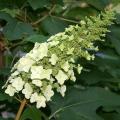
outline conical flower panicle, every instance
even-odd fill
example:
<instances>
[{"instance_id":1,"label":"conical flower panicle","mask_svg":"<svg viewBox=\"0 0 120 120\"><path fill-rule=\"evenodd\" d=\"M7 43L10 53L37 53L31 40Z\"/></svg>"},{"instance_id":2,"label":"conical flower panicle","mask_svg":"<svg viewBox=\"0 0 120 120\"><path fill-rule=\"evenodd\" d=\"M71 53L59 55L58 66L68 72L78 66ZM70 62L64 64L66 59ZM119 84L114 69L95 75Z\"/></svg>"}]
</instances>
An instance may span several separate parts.
<instances>
[{"instance_id":1,"label":"conical flower panicle","mask_svg":"<svg viewBox=\"0 0 120 120\"><path fill-rule=\"evenodd\" d=\"M108 26L112 24L112 22L110 22L114 19L114 15L113 12L108 11L96 17L93 17L87 18L83 21L81 21L79 25L70 25L67 29L66 27L65 31L52 36L46 41L48 42L40 43L35 43L35 45L33 49L19 60L14 66L11 71L11 75L8 80L6 87L5 93L9 94L10 96L14 96L15 93L20 93L24 94L25 98L30 100L31 104L32 103L36 102L36 106L37 108L44 107L46 106L46 102L51 100L51 98L54 94L54 90L61 93L62 96L64 97L66 91L66 87L65 83L69 80L74 81L76 80L73 69L77 69L78 73L80 74L83 68L80 64L76 65L75 62L77 57L84 58L87 60L94 60L94 55L89 53L90 50L94 50L97 51L99 47L95 46L94 47L94 42L98 40L102 41L101 37L104 37L106 32L108 32L107 27Z\"/></svg>"}]
</instances>

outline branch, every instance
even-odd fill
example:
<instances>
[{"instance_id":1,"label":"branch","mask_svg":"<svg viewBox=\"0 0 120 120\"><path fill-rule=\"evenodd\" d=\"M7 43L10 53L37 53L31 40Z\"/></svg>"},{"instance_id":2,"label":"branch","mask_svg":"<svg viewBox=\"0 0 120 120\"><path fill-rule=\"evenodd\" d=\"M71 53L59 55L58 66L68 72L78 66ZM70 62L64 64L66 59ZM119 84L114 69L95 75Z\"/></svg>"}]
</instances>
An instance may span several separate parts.
<instances>
[{"instance_id":1,"label":"branch","mask_svg":"<svg viewBox=\"0 0 120 120\"><path fill-rule=\"evenodd\" d=\"M43 17L32 23L30 23L34 26L35 26L45 19L50 15L51 15L51 14L54 10L56 6L57 5L53 5L53 6L49 12L47 12L49 13L43 16Z\"/></svg>"},{"instance_id":2,"label":"branch","mask_svg":"<svg viewBox=\"0 0 120 120\"><path fill-rule=\"evenodd\" d=\"M67 19L62 17L51 15L52 17L57 18L64 21L71 22L72 23L79 24L81 23L74 20Z\"/></svg>"}]
</instances>

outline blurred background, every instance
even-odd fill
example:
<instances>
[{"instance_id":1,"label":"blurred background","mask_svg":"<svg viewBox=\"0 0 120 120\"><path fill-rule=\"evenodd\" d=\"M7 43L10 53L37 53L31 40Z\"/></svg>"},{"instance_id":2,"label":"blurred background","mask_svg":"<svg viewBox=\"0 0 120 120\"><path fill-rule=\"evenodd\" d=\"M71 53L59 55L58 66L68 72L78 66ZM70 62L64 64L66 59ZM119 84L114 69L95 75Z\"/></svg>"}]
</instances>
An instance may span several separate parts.
<instances>
[{"instance_id":1,"label":"blurred background","mask_svg":"<svg viewBox=\"0 0 120 120\"><path fill-rule=\"evenodd\" d=\"M105 42L97 42L96 45L98 45L100 50L95 55L96 57L94 61L86 62L88 61L78 61L85 67L81 75L77 75L77 79L76 84L72 83L68 85L73 87L68 91L70 95L63 99L57 93L54 99L53 97L53 102L49 103L46 109L37 110L33 105L26 108L22 115L21 120L49 120L47 119L56 120L120 120L120 0L0 0L0 120L13 120L19 106L21 98L22 97L18 96L12 98L6 95L2 87L5 83L10 73L10 70L14 64L17 60L28 52L33 48L35 42L43 42L47 40L50 36L63 31L67 26L72 25L79 24L80 20L84 20L85 16L95 16L102 12L100 11L108 10L112 8L116 11L116 18L113 25L108 28L111 32L107 34L105 38ZM79 106L66 109L62 112L55 113L55 111L59 110L62 105L63 109L66 105L76 103L76 100L85 101L86 103ZM89 100L100 99L100 96L104 100L97 102L87 102ZM75 92L72 88L79 89L80 91ZM48 117L52 114L55 116ZM85 89L89 89L86 93ZM74 95L78 92L77 96ZM107 90L110 93L106 93Z\"/></svg>"}]
</instances>

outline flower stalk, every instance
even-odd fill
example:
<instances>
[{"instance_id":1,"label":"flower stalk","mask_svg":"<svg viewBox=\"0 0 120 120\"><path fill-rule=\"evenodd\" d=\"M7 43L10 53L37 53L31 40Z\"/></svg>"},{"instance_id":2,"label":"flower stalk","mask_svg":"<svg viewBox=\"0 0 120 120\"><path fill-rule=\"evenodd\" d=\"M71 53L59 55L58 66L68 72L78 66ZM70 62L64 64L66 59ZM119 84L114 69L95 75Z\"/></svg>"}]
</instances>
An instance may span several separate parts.
<instances>
[{"instance_id":1,"label":"flower stalk","mask_svg":"<svg viewBox=\"0 0 120 120\"><path fill-rule=\"evenodd\" d=\"M16 115L15 120L20 120L21 115L27 102L26 98L25 100L24 98L21 102L21 104Z\"/></svg>"}]
</instances>

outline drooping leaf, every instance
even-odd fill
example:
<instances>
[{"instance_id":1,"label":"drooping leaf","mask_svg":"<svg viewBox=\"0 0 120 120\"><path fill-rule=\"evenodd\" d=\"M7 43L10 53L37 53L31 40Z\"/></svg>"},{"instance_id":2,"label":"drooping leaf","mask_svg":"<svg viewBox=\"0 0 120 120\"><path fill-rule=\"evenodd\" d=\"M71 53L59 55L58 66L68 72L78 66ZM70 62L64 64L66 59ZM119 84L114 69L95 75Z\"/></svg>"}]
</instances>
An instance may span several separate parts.
<instances>
[{"instance_id":1,"label":"drooping leaf","mask_svg":"<svg viewBox=\"0 0 120 120\"><path fill-rule=\"evenodd\" d=\"M50 117L50 118L55 117L56 119L57 120L91 120L103 120L103 118L97 114L97 110L102 106L102 107L107 106L119 106L120 104L120 96L116 94L102 88L92 87L82 91L74 88L72 87L71 89L67 90L66 96L63 99L61 96L57 95L53 98L53 100L50 104L51 110L52 108L52 113Z\"/></svg>"},{"instance_id":2,"label":"drooping leaf","mask_svg":"<svg viewBox=\"0 0 120 120\"><path fill-rule=\"evenodd\" d=\"M34 120L42 120L42 118L40 110L39 110L35 107L28 107L30 108L26 108L21 117L20 120L29 120L27 119Z\"/></svg>"}]
</instances>

